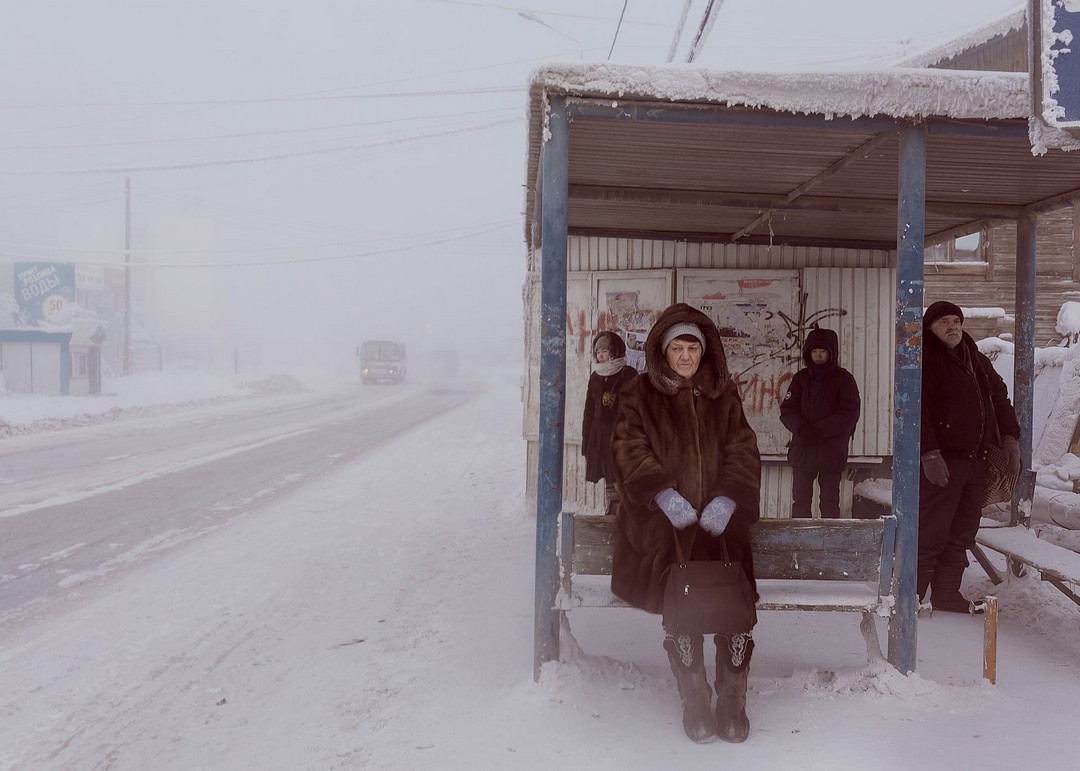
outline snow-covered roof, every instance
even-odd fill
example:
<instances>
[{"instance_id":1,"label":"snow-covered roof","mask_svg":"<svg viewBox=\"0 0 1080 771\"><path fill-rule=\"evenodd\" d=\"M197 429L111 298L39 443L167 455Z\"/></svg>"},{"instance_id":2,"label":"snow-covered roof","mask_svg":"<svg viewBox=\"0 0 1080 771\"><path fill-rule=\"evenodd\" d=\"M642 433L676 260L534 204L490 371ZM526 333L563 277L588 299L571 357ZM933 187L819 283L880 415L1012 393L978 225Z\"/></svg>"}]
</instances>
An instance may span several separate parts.
<instances>
[{"instance_id":1,"label":"snow-covered roof","mask_svg":"<svg viewBox=\"0 0 1080 771\"><path fill-rule=\"evenodd\" d=\"M774 111L825 116L915 118L932 116L959 119L1026 119L1030 113L1029 83L1026 74L1014 73L898 68L856 72L846 71L822 72L762 72L710 70L684 65L635 65L608 63L554 62L539 67L530 79L533 96L545 91L585 97L619 99L629 98L669 102L700 103L770 109Z\"/></svg>"},{"instance_id":2,"label":"snow-covered roof","mask_svg":"<svg viewBox=\"0 0 1080 771\"><path fill-rule=\"evenodd\" d=\"M554 97L567 97L570 137L568 221L571 233L664 236L721 243L812 245L888 251L896 246L897 179L902 128L923 125L926 130L926 243L934 243L976 231L986 224L1069 205L1080 197L1080 153L1046 153L1064 145L1044 142L1045 135L1030 120L1029 78L1023 73L914 68L810 72L715 70L688 65L642 65L602 62L556 61L537 68L530 79L529 142L526 173L525 236L530 247L540 243L537 184L541 150L548 136L548 106Z\"/></svg>"},{"instance_id":3,"label":"snow-covered roof","mask_svg":"<svg viewBox=\"0 0 1080 771\"><path fill-rule=\"evenodd\" d=\"M930 67L944 61L951 59L999 37L1004 37L1014 31L1018 32L1025 27L1026 17L1026 7L1020 7L973 29L943 44L914 54L901 60L898 64L903 67Z\"/></svg>"}]
</instances>

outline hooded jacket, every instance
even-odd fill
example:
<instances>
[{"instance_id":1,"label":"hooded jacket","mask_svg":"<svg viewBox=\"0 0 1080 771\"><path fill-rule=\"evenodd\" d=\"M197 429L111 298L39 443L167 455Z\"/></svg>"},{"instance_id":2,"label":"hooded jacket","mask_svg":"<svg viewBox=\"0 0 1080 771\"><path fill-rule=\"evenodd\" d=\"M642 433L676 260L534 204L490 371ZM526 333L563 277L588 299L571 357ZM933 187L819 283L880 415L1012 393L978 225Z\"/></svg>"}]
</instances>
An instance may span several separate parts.
<instances>
[{"instance_id":1,"label":"hooded jacket","mask_svg":"<svg viewBox=\"0 0 1080 771\"><path fill-rule=\"evenodd\" d=\"M658 614L662 609L665 570L675 561L674 527L653 501L657 493L672 486L700 513L715 496L728 496L737 506L724 535L731 558L740 561L750 580L754 581L749 527L759 519L760 463L757 439L744 414L741 398L728 370L722 340L714 323L703 313L681 302L663 311L651 330L645 344L647 371L623 386L613 439L615 470L620 492L615 534L611 591L633 606ZM674 373L660 347L665 331L677 323L697 323L707 339L698 372L688 381ZM685 550L693 533L692 559L720 559L722 542L695 524L680 533Z\"/></svg>"},{"instance_id":2,"label":"hooded jacket","mask_svg":"<svg viewBox=\"0 0 1080 771\"><path fill-rule=\"evenodd\" d=\"M921 455L938 448L943 455L969 458L981 456L997 434L1019 438L1020 431L1014 408L1009 400L1007 386L988 358L980 352L973 338L965 331L958 346L951 350L928 327L924 327L921 409Z\"/></svg>"},{"instance_id":3,"label":"hooded jacket","mask_svg":"<svg viewBox=\"0 0 1080 771\"><path fill-rule=\"evenodd\" d=\"M621 386L637 374L635 368L624 365L619 371L606 377L594 371L590 375L583 412L581 452L585 459L586 469L586 482L598 482L601 478L613 483L615 479L611 448L611 439ZM596 344L603 338L607 338L611 349L611 359L624 359L626 354L625 344L619 335L610 331L602 331L593 339L591 359L594 363Z\"/></svg>"},{"instance_id":4,"label":"hooded jacket","mask_svg":"<svg viewBox=\"0 0 1080 771\"><path fill-rule=\"evenodd\" d=\"M850 441L861 413L861 403L858 385L851 373L838 365L839 346L837 333L831 329L815 328L808 333L802 349L802 356L805 366L794 375L780 407L780 420L794 434L788 450L788 461L797 468L833 471L842 470L846 466ZM827 362L814 365L810 353L815 348L825 349L830 354ZM799 436L807 424L817 436L808 442L805 434Z\"/></svg>"}]
</instances>

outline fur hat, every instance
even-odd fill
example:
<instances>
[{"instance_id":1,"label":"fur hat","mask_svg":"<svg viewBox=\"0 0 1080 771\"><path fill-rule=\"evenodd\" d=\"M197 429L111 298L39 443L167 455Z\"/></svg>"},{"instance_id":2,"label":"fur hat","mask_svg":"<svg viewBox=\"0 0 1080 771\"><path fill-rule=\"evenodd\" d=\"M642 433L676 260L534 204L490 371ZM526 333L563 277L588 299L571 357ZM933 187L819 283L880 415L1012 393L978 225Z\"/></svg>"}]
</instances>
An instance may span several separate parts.
<instances>
[{"instance_id":1,"label":"fur hat","mask_svg":"<svg viewBox=\"0 0 1080 771\"><path fill-rule=\"evenodd\" d=\"M678 323L673 325L667 330L662 339L661 348L661 352L665 351L672 340L682 335L689 335L698 339L704 352L706 345L705 340L705 336L700 327L694 323Z\"/></svg>"},{"instance_id":2,"label":"fur hat","mask_svg":"<svg viewBox=\"0 0 1080 771\"><path fill-rule=\"evenodd\" d=\"M929 328L934 322L945 316L952 315L958 316L962 324L964 320L964 315L962 310L959 306L947 301L936 301L927 308L923 317L923 324L925 328Z\"/></svg>"}]
</instances>

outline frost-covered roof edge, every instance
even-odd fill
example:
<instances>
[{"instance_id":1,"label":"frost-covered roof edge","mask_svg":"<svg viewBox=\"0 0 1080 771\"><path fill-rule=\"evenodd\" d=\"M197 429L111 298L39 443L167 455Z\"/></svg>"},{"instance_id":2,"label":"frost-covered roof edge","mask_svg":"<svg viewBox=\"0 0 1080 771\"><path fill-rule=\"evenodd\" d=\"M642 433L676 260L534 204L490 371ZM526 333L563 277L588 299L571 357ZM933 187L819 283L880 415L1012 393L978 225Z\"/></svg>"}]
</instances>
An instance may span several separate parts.
<instances>
[{"instance_id":1,"label":"frost-covered roof edge","mask_svg":"<svg viewBox=\"0 0 1080 771\"><path fill-rule=\"evenodd\" d=\"M924 50L903 58L896 62L897 66L908 68L912 67L923 68L935 65L964 53L997 37L1004 36L1010 32L1023 30L1026 20L1026 6L1003 15L943 44Z\"/></svg>"},{"instance_id":2,"label":"frost-covered roof edge","mask_svg":"<svg viewBox=\"0 0 1080 771\"><path fill-rule=\"evenodd\" d=\"M871 71L803 72L764 72L713 70L677 65L633 65L608 63L552 62L537 68L530 79L531 102L535 107L538 94L546 91L593 98L647 100L739 106L827 116L916 118L929 117L994 120L1028 118L1030 113L1028 76L1020 73L894 68Z\"/></svg>"}]
</instances>

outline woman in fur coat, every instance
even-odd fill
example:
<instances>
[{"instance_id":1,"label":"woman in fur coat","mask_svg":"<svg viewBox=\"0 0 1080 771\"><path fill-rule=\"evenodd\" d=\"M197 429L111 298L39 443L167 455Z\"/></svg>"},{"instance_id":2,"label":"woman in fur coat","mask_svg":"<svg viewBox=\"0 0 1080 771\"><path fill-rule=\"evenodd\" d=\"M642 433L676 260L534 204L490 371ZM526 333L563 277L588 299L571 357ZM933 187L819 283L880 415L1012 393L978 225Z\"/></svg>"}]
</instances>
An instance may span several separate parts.
<instances>
[{"instance_id":1,"label":"woman in fur coat","mask_svg":"<svg viewBox=\"0 0 1080 771\"><path fill-rule=\"evenodd\" d=\"M612 591L633 606L655 613L661 613L666 569L675 561L675 531L685 545L692 542L691 560L721 559L721 535L725 536L730 556L741 563L753 585L750 527L759 517L760 461L756 434L747 422L739 393L729 373L721 338L715 325L705 314L681 302L664 310L649 333L645 347L647 370L623 387L613 441L615 470L621 496L616 525L612 579ZM703 655L704 636L665 636L664 644L682 699L684 732L695 742L709 742L717 737L737 743L746 739L750 728L745 709L747 675L754 644L751 634L715 635L717 703L714 716Z\"/></svg>"},{"instance_id":2,"label":"woman in fur coat","mask_svg":"<svg viewBox=\"0 0 1080 771\"><path fill-rule=\"evenodd\" d=\"M617 504L617 492L611 446L611 439L617 410L619 394L622 385L637 374L635 369L626 365L626 345L617 333L604 330L595 337L592 347L592 371L590 375L583 414L581 451L586 463L586 481L595 483L603 479L605 483L604 500L604 513L612 514Z\"/></svg>"}]
</instances>

